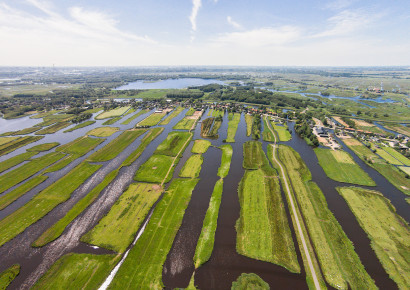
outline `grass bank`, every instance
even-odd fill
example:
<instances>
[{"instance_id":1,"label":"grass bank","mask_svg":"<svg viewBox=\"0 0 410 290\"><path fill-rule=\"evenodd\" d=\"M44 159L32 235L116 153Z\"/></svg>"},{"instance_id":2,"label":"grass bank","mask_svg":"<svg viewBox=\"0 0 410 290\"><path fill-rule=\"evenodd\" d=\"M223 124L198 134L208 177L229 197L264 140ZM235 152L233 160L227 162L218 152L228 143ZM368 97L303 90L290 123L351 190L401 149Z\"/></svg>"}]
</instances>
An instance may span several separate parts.
<instances>
[{"instance_id":1,"label":"grass bank","mask_svg":"<svg viewBox=\"0 0 410 290\"><path fill-rule=\"evenodd\" d=\"M166 139L159 145L154 153L156 154L172 156L174 157L177 156L180 151L183 147L187 145L186 143L191 137L192 139L193 134L189 132L172 132L170 133L169 133Z\"/></svg>"},{"instance_id":2,"label":"grass bank","mask_svg":"<svg viewBox=\"0 0 410 290\"><path fill-rule=\"evenodd\" d=\"M149 112L149 110L148 109L145 109L141 110L137 113L132 116L121 123L123 125L127 125L134 120L140 116Z\"/></svg>"},{"instance_id":3,"label":"grass bank","mask_svg":"<svg viewBox=\"0 0 410 290\"><path fill-rule=\"evenodd\" d=\"M38 145L32 147L27 149L28 152L42 152L51 150L51 149L56 147L57 146L61 144L58 142L53 142L51 143L46 143Z\"/></svg>"},{"instance_id":4,"label":"grass bank","mask_svg":"<svg viewBox=\"0 0 410 290\"><path fill-rule=\"evenodd\" d=\"M169 124L170 121L181 113L184 109L183 107L178 107L172 111L160 124L161 125L165 125Z\"/></svg>"},{"instance_id":5,"label":"grass bank","mask_svg":"<svg viewBox=\"0 0 410 290\"><path fill-rule=\"evenodd\" d=\"M119 129L118 127L98 127L100 128L96 128L88 132L87 135L98 137L108 137L120 130Z\"/></svg>"},{"instance_id":6,"label":"grass bank","mask_svg":"<svg viewBox=\"0 0 410 290\"><path fill-rule=\"evenodd\" d=\"M45 136L24 136L26 137L21 137L14 140L10 142L8 142L2 145L0 145L0 156L4 155L13 151L28 144L41 140Z\"/></svg>"},{"instance_id":7,"label":"grass bank","mask_svg":"<svg viewBox=\"0 0 410 290\"><path fill-rule=\"evenodd\" d=\"M84 122L83 122L75 126L74 127L64 131L64 133L66 133L74 131L78 129L79 129L92 125L96 123L96 121L86 121Z\"/></svg>"},{"instance_id":8,"label":"grass bank","mask_svg":"<svg viewBox=\"0 0 410 290\"><path fill-rule=\"evenodd\" d=\"M107 111L103 112L97 116L96 117L95 119L97 120L110 118L114 117L121 116L130 109L130 106L125 106L127 107L121 107Z\"/></svg>"},{"instance_id":9,"label":"grass bank","mask_svg":"<svg viewBox=\"0 0 410 290\"><path fill-rule=\"evenodd\" d=\"M194 144L191 150L192 153L201 154L206 152L211 145L212 145L210 141L206 140L199 139L194 141Z\"/></svg>"},{"instance_id":10,"label":"grass bank","mask_svg":"<svg viewBox=\"0 0 410 290\"><path fill-rule=\"evenodd\" d=\"M9 268L1 273L0 274L0 288L1 290L5 290L9 285L15 278L20 272L20 265L16 264L14 264Z\"/></svg>"},{"instance_id":11,"label":"grass bank","mask_svg":"<svg viewBox=\"0 0 410 290\"><path fill-rule=\"evenodd\" d=\"M270 288L269 284L267 283L257 275L253 273L244 273L239 276L237 280L232 283L232 285L231 290L235 290L254 289L265 290L269 290Z\"/></svg>"},{"instance_id":12,"label":"grass bank","mask_svg":"<svg viewBox=\"0 0 410 290\"><path fill-rule=\"evenodd\" d=\"M71 125L72 125L72 123L67 121L63 122L58 122L50 126L36 132L35 134L38 135L53 134Z\"/></svg>"},{"instance_id":13,"label":"grass bank","mask_svg":"<svg viewBox=\"0 0 410 290\"><path fill-rule=\"evenodd\" d=\"M21 154L20 154L0 162L0 173L9 169L25 161L31 160L29 159L38 153L36 152L26 152Z\"/></svg>"},{"instance_id":14,"label":"grass bank","mask_svg":"<svg viewBox=\"0 0 410 290\"><path fill-rule=\"evenodd\" d=\"M143 120L136 125L137 127L144 126L153 126L157 125L166 114L167 113L155 113L155 112L153 113Z\"/></svg>"},{"instance_id":15,"label":"grass bank","mask_svg":"<svg viewBox=\"0 0 410 290\"><path fill-rule=\"evenodd\" d=\"M224 178L228 175L230 168L231 161L233 152L232 146L228 144L224 144L226 145L222 145L220 148L222 151L221 165L220 166L218 169L218 173L217 175L222 178Z\"/></svg>"},{"instance_id":16,"label":"grass bank","mask_svg":"<svg viewBox=\"0 0 410 290\"><path fill-rule=\"evenodd\" d=\"M198 154L193 154L195 155L190 156L184 165L179 173L180 178L181 177L190 178L196 178L198 177L201 170L201 166L203 162L203 158L202 155Z\"/></svg>"},{"instance_id":17,"label":"grass bank","mask_svg":"<svg viewBox=\"0 0 410 290\"><path fill-rule=\"evenodd\" d=\"M240 120L241 114L239 113L229 113L228 117L229 119L228 125L226 142L231 143L235 142L235 137L236 133Z\"/></svg>"}]
</instances>

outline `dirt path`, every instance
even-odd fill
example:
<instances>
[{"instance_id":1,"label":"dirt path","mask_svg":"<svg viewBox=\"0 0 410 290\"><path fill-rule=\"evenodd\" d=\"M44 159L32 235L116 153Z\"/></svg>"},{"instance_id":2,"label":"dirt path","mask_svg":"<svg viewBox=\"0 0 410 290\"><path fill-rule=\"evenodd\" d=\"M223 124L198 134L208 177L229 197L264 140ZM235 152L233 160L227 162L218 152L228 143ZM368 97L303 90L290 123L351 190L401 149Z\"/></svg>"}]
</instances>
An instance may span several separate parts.
<instances>
[{"instance_id":1,"label":"dirt path","mask_svg":"<svg viewBox=\"0 0 410 290\"><path fill-rule=\"evenodd\" d=\"M293 215L297 226L298 232L302 242L303 247L313 279L316 289L321 289L311 258L309 253L304 235L299 221L298 215L296 214L296 210L291 193L290 192L290 188L284 172L283 168L281 164L276 157L276 136L273 131L269 122L267 122L270 130L274 136L275 140L273 146L273 159L279 167L281 172L280 173L282 177L283 182L286 188L287 195L291 205Z\"/></svg>"}]
</instances>

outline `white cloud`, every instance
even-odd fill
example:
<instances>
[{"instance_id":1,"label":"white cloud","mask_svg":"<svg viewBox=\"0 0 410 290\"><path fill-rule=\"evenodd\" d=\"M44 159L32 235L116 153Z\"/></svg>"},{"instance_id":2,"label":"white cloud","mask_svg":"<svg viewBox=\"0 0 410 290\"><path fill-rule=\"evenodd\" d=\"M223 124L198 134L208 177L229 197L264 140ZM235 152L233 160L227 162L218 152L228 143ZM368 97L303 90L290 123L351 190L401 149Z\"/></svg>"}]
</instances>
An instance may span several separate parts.
<instances>
[{"instance_id":1,"label":"white cloud","mask_svg":"<svg viewBox=\"0 0 410 290\"><path fill-rule=\"evenodd\" d=\"M233 20L231 16L227 16L227 22L232 26L237 29L239 29L243 27L237 22Z\"/></svg>"},{"instance_id":2,"label":"white cloud","mask_svg":"<svg viewBox=\"0 0 410 290\"><path fill-rule=\"evenodd\" d=\"M344 9L348 7L353 4L353 3L358 0L337 0L330 2L324 7L327 9L335 10Z\"/></svg>"},{"instance_id":3,"label":"white cloud","mask_svg":"<svg viewBox=\"0 0 410 290\"><path fill-rule=\"evenodd\" d=\"M191 23L191 28L194 33L197 29L197 23L196 19L198 14L198 12L201 6L202 5L201 0L192 0L192 9L191 14L189 18L189 19Z\"/></svg>"}]
</instances>

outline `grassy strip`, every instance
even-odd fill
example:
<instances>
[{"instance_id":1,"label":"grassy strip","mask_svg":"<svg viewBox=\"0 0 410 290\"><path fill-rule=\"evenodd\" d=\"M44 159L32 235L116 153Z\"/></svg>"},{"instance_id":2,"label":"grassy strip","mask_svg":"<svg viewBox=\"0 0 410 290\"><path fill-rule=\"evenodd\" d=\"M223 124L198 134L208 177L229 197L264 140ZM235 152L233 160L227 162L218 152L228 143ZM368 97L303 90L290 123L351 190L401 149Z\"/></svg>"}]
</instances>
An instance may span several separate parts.
<instances>
[{"instance_id":1,"label":"grassy strip","mask_svg":"<svg viewBox=\"0 0 410 290\"><path fill-rule=\"evenodd\" d=\"M215 233L217 225L217 221L221 200L223 189L223 179L221 179L216 182L210 201L209 205L203 224L202 230L196 247L195 254L193 259L195 267L195 269L199 268L201 265L208 261L211 256L213 250L214 244Z\"/></svg>"},{"instance_id":2,"label":"grassy strip","mask_svg":"<svg viewBox=\"0 0 410 290\"><path fill-rule=\"evenodd\" d=\"M269 290L270 288L269 284L267 283L263 280L257 275L253 273L244 273L239 276L237 280L232 283L232 285L231 290L237 290L252 289L265 290Z\"/></svg>"},{"instance_id":3,"label":"grassy strip","mask_svg":"<svg viewBox=\"0 0 410 290\"><path fill-rule=\"evenodd\" d=\"M192 154L193 153L201 154L206 152L211 145L212 145L210 141L206 140L203 140L199 139L194 141L194 144L191 150Z\"/></svg>"},{"instance_id":4,"label":"grassy strip","mask_svg":"<svg viewBox=\"0 0 410 290\"><path fill-rule=\"evenodd\" d=\"M232 146L228 144L224 144L226 145L222 145L220 148L222 151L221 165L220 166L218 169L218 171L217 175L222 178L224 178L228 175L230 168L231 161L233 152Z\"/></svg>"},{"instance_id":5,"label":"grassy strip","mask_svg":"<svg viewBox=\"0 0 410 290\"><path fill-rule=\"evenodd\" d=\"M396 159L402 163L407 166L410 166L410 159L407 158L398 152L394 149L390 147L384 147L383 150L387 152L391 155Z\"/></svg>"},{"instance_id":6,"label":"grassy strip","mask_svg":"<svg viewBox=\"0 0 410 290\"><path fill-rule=\"evenodd\" d=\"M172 113L167 116L168 117L164 119L160 124L161 125L165 125L169 124L170 121L181 113L184 109L183 107L177 107Z\"/></svg>"},{"instance_id":7,"label":"grassy strip","mask_svg":"<svg viewBox=\"0 0 410 290\"><path fill-rule=\"evenodd\" d=\"M120 116L122 116L129 108L130 110L130 106L125 106L127 107L121 107L107 111L104 112L95 117L96 121L97 120L110 118Z\"/></svg>"},{"instance_id":8,"label":"grassy strip","mask_svg":"<svg viewBox=\"0 0 410 290\"><path fill-rule=\"evenodd\" d=\"M132 116L121 123L123 125L127 125L138 117L149 112L149 110L148 109L144 109L140 111Z\"/></svg>"},{"instance_id":9,"label":"grassy strip","mask_svg":"<svg viewBox=\"0 0 410 290\"><path fill-rule=\"evenodd\" d=\"M408 175L410 175L410 167L403 166L399 166L399 169L406 173Z\"/></svg>"},{"instance_id":10,"label":"grassy strip","mask_svg":"<svg viewBox=\"0 0 410 290\"><path fill-rule=\"evenodd\" d=\"M9 132L6 134L12 136L19 135L23 135L30 134L39 130L40 130L40 128L36 126L35 127L31 127L23 129L18 131Z\"/></svg>"},{"instance_id":11,"label":"grassy strip","mask_svg":"<svg viewBox=\"0 0 410 290\"><path fill-rule=\"evenodd\" d=\"M56 152L54 152L43 156L36 158L21 166L0 176L0 192L3 192L23 181L27 179L38 172L54 163L64 157L64 154Z\"/></svg>"},{"instance_id":12,"label":"grassy strip","mask_svg":"<svg viewBox=\"0 0 410 290\"><path fill-rule=\"evenodd\" d=\"M39 152L48 151L57 146L61 144L58 142L53 142L51 143L46 143L38 145L32 147L27 149L27 151L32 152Z\"/></svg>"},{"instance_id":13,"label":"grassy strip","mask_svg":"<svg viewBox=\"0 0 410 290\"><path fill-rule=\"evenodd\" d=\"M267 175L271 176L275 174L275 172L272 172L272 168L270 167L269 162L265 155L264 151L263 151L261 142L257 141L248 141L243 144L243 167L246 169L257 169L261 168L265 171Z\"/></svg>"},{"instance_id":14,"label":"grassy strip","mask_svg":"<svg viewBox=\"0 0 410 290\"><path fill-rule=\"evenodd\" d=\"M238 192L241 206L240 217L236 223L237 237L236 249L238 253L252 258L277 264L287 268L290 272L300 273L300 269L297 258L288 222L281 197L280 188L278 180L272 177L268 177L262 169L256 170L247 170L239 185Z\"/></svg>"},{"instance_id":15,"label":"grassy strip","mask_svg":"<svg viewBox=\"0 0 410 290\"><path fill-rule=\"evenodd\" d=\"M310 238L313 242L322 270L327 282L333 287L343 289L375 289L376 287L373 281L366 271L355 251L353 245L346 235L334 216L327 206L326 199L318 186L312 181L310 172L298 153L290 147L281 145L279 147L279 156L286 168L299 204L309 231Z\"/></svg>"},{"instance_id":16,"label":"grassy strip","mask_svg":"<svg viewBox=\"0 0 410 290\"><path fill-rule=\"evenodd\" d=\"M190 130L194 124L197 120L196 119L192 119L184 118L178 122L173 128L173 129L180 130Z\"/></svg>"},{"instance_id":17,"label":"grassy strip","mask_svg":"<svg viewBox=\"0 0 410 290\"><path fill-rule=\"evenodd\" d=\"M172 156L174 157L178 155L178 154L185 144L192 136L194 134L187 132L170 132L165 140L159 145L154 153L156 154Z\"/></svg>"},{"instance_id":18,"label":"grassy strip","mask_svg":"<svg viewBox=\"0 0 410 290\"><path fill-rule=\"evenodd\" d=\"M10 192L0 197L0 210L4 209L5 208L16 200L35 187L47 179L49 177L40 175L41 176L36 176Z\"/></svg>"},{"instance_id":19,"label":"grassy strip","mask_svg":"<svg viewBox=\"0 0 410 290\"><path fill-rule=\"evenodd\" d=\"M197 179L174 179L162 199L157 205L149 222L144 232L130 252L109 287L111 289L135 288L136 289L156 289L163 288L162 277L163 265L172 246L175 237L180 227L187 206L190 200L192 192L198 181Z\"/></svg>"},{"instance_id":20,"label":"grassy strip","mask_svg":"<svg viewBox=\"0 0 410 290\"><path fill-rule=\"evenodd\" d=\"M360 168L360 167L347 152L320 148L315 148L314 150L318 158L320 164L328 177L336 181L355 184L369 186L376 186L375 182L371 179L365 171Z\"/></svg>"},{"instance_id":21,"label":"grassy strip","mask_svg":"<svg viewBox=\"0 0 410 290\"><path fill-rule=\"evenodd\" d=\"M389 275L397 284L400 289L410 289L410 276L408 275L410 268L409 262L410 252L410 233L408 223L398 215L388 199L384 198L380 192L354 187L341 187L337 189L347 202L350 208L355 215L359 223L371 240L371 245L381 263Z\"/></svg>"},{"instance_id":22,"label":"grassy strip","mask_svg":"<svg viewBox=\"0 0 410 290\"><path fill-rule=\"evenodd\" d=\"M111 118L104 122L102 125L111 125L115 123L120 120L123 116L119 116L117 117Z\"/></svg>"},{"instance_id":23,"label":"grassy strip","mask_svg":"<svg viewBox=\"0 0 410 290\"><path fill-rule=\"evenodd\" d=\"M40 219L53 209L54 207L70 198L72 192L88 179L91 175L101 167L101 165L91 165L87 163L82 163L65 176L42 191L34 197L27 203L0 221L0 246L12 239L22 232L28 227Z\"/></svg>"},{"instance_id":24,"label":"grassy strip","mask_svg":"<svg viewBox=\"0 0 410 290\"><path fill-rule=\"evenodd\" d=\"M167 113L155 113L155 112L140 122L136 125L137 127L142 126L153 126L157 125L166 114Z\"/></svg>"},{"instance_id":25,"label":"grassy strip","mask_svg":"<svg viewBox=\"0 0 410 290\"><path fill-rule=\"evenodd\" d=\"M62 257L54 263L50 269L36 282L32 289L37 289L41 290L50 289L98 289L115 266L120 257L112 255L104 255L82 254L71 253Z\"/></svg>"},{"instance_id":26,"label":"grassy strip","mask_svg":"<svg viewBox=\"0 0 410 290\"><path fill-rule=\"evenodd\" d=\"M149 144L158 136L163 132L164 128L156 127L158 128L153 128L149 130L147 134L142 139L140 144L136 150L130 154L127 158L123 163L122 166L128 166L132 164L142 153Z\"/></svg>"},{"instance_id":27,"label":"grassy strip","mask_svg":"<svg viewBox=\"0 0 410 290\"><path fill-rule=\"evenodd\" d=\"M142 183L131 184L128 188L111 208L107 215L90 231L81 238L81 241L101 247L123 253L132 242L138 230L151 208L161 195L162 191L162 187L156 184Z\"/></svg>"},{"instance_id":28,"label":"grassy strip","mask_svg":"<svg viewBox=\"0 0 410 290\"><path fill-rule=\"evenodd\" d=\"M30 158L37 154L37 152L27 152L20 154L0 162L0 173L9 169L25 161L30 160Z\"/></svg>"},{"instance_id":29,"label":"grassy strip","mask_svg":"<svg viewBox=\"0 0 410 290\"><path fill-rule=\"evenodd\" d=\"M68 122L59 122L43 129L39 131L38 131L34 134L39 135L52 134L71 125L73 123L66 121Z\"/></svg>"},{"instance_id":30,"label":"grassy strip","mask_svg":"<svg viewBox=\"0 0 410 290\"><path fill-rule=\"evenodd\" d=\"M374 148L376 154L377 154L386 161L391 164L396 165L403 165L403 163L398 160L393 156L386 151L387 150L376 148L375 149L373 143L372 149Z\"/></svg>"},{"instance_id":31,"label":"grassy strip","mask_svg":"<svg viewBox=\"0 0 410 290\"><path fill-rule=\"evenodd\" d=\"M0 145L0 156L4 155L13 151L30 143L35 142L40 140L45 137L43 136L26 136L24 137L18 138L12 141L2 145Z\"/></svg>"},{"instance_id":32,"label":"grassy strip","mask_svg":"<svg viewBox=\"0 0 410 290\"><path fill-rule=\"evenodd\" d=\"M64 131L64 133L66 133L74 131L78 129L80 129L94 124L95 123L97 122L95 121L93 121L89 120L91 121L86 121L79 124L75 126L74 127Z\"/></svg>"},{"instance_id":33,"label":"grassy strip","mask_svg":"<svg viewBox=\"0 0 410 290\"><path fill-rule=\"evenodd\" d=\"M266 117L263 118L264 128L262 134L263 140L268 142L272 142L275 141L275 136L274 138L273 134L270 129L268 124L266 124L270 121L267 121Z\"/></svg>"},{"instance_id":34,"label":"grassy strip","mask_svg":"<svg viewBox=\"0 0 410 290\"><path fill-rule=\"evenodd\" d=\"M20 137L0 137L0 146L6 144L19 138Z\"/></svg>"},{"instance_id":35,"label":"grassy strip","mask_svg":"<svg viewBox=\"0 0 410 290\"><path fill-rule=\"evenodd\" d=\"M53 241L59 237L64 231L67 226L80 214L90 205L91 205L105 187L107 187L118 174L119 170L114 170L107 175L101 183L94 188L84 197L73 206L66 214L66 215L55 223L42 234L32 245L34 247L42 247L48 243Z\"/></svg>"},{"instance_id":36,"label":"grassy strip","mask_svg":"<svg viewBox=\"0 0 410 290\"><path fill-rule=\"evenodd\" d=\"M86 134L89 135L99 137L108 137L120 130L118 127L100 127L91 130Z\"/></svg>"},{"instance_id":37,"label":"grassy strip","mask_svg":"<svg viewBox=\"0 0 410 290\"><path fill-rule=\"evenodd\" d=\"M81 156L77 155L68 155L56 163L46 169L43 173L55 172L56 171L60 170L65 167L69 164Z\"/></svg>"},{"instance_id":38,"label":"grassy strip","mask_svg":"<svg viewBox=\"0 0 410 290\"><path fill-rule=\"evenodd\" d=\"M253 116L252 115L246 114L245 117L245 119L247 127L247 136L250 136L252 132L252 131Z\"/></svg>"},{"instance_id":39,"label":"grassy strip","mask_svg":"<svg viewBox=\"0 0 410 290\"><path fill-rule=\"evenodd\" d=\"M0 274L0 288L1 290L5 290L9 285L15 278L20 272L20 265L18 264L14 264L9 268L1 273Z\"/></svg>"},{"instance_id":40,"label":"grassy strip","mask_svg":"<svg viewBox=\"0 0 410 290\"><path fill-rule=\"evenodd\" d=\"M85 136L76 139L71 142L56 148L56 151L74 155L82 156L84 155L93 149L105 140L106 139L93 138Z\"/></svg>"},{"instance_id":41,"label":"grassy strip","mask_svg":"<svg viewBox=\"0 0 410 290\"><path fill-rule=\"evenodd\" d=\"M213 117L217 117L219 116L223 117L225 112L224 110L214 110L212 111L212 115Z\"/></svg>"},{"instance_id":42,"label":"grassy strip","mask_svg":"<svg viewBox=\"0 0 410 290\"><path fill-rule=\"evenodd\" d=\"M141 165L139 169L135 175L134 180L144 182L161 183L165 178L165 184L171 180L175 166L172 169L170 175L166 176L169 170L173 163L174 158L169 156L163 155L159 155L153 154L147 161Z\"/></svg>"},{"instance_id":43,"label":"grassy strip","mask_svg":"<svg viewBox=\"0 0 410 290\"><path fill-rule=\"evenodd\" d=\"M87 161L95 162L99 162L106 161L110 160L114 158L129 146L137 138L141 135L147 131L147 129L134 129L132 130L128 130L123 132L123 133L108 144L88 157Z\"/></svg>"},{"instance_id":44,"label":"grassy strip","mask_svg":"<svg viewBox=\"0 0 410 290\"><path fill-rule=\"evenodd\" d=\"M191 116L195 113L195 109L191 107L186 113L185 116Z\"/></svg>"},{"instance_id":45,"label":"grassy strip","mask_svg":"<svg viewBox=\"0 0 410 290\"><path fill-rule=\"evenodd\" d=\"M179 173L180 178L181 177L192 178L196 178L198 177L201 170L201 166L203 162L203 156L199 154L195 154L189 157L189 158L184 165Z\"/></svg>"},{"instance_id":46,"label":"grassy strip","mask_svg":"<svg viewBox=\"0 0 410 290\"><path fill-rule=\"evenodd\" d=\"M276 123L272 122L273 129L274 129L279 138L279 140L285 142L291 140L291 135L287 128L287 126L281 126Z\"/></svg>"},{"instance_id":47,"label":"grassy strip","mask_svg":"<svg viewBox=\"0 0 410 290\"><path fill-rule=\"evenodd\" d=\"M229 117L232 116L229 120L227 134L226 142L231 143L235 142L235 137L236 133L240 120L241 114L237 113L229 113Z\"/></svg>"}]
</instances>

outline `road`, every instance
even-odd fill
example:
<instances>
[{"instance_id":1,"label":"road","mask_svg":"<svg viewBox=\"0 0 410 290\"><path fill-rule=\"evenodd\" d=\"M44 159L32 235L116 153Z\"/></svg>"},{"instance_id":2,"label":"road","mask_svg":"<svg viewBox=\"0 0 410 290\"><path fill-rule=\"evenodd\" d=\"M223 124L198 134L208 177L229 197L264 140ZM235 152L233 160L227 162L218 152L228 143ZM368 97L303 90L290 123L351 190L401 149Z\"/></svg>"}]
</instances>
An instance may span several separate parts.
<instances>
[{"instance_id":1,"label":"road","mask_svg":"<svg viewBox=\"0 0 410 290\"><path fill-rule=\"evenodd\" d=\"M282 177L282 180L285 186L287 195L291 205L292 211L299 235L302 242L303 248L308 264L309 268L311 272L316 289L321 289L310 255L307 246L306 242L300 223L296 210L293 199L291 194L289 185L284 172L283 168L281 164L276 157L276 135L272 129L269 121L267 121L269 129L273 135L275 140L273 146L273 159L280 168L280 173Z\"/></svg>"}]
</instances>

